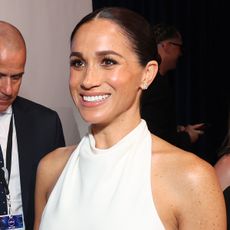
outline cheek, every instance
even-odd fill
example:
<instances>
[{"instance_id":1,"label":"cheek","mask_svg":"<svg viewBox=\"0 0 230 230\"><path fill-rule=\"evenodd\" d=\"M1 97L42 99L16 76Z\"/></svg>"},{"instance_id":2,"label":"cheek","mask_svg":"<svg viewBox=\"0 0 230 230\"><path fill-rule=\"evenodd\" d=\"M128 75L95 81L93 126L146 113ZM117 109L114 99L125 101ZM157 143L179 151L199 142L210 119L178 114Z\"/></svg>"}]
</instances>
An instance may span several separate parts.
<instances>
[{"instance_id":1,"label":"cheek","mask_svg":"<svg viewBox=\"0 0 230 230\"><path fill-rule=\"evenodd\" d=\"M138 70L134 71L128 71L128 68L115 74L111 77L111 81L114 86L118 89L122 90L124 93L125 94L136 93L136 91L140 86L141 78L141 74Z\"/></svg>"},{"instance_id":2,"label":"cheek","mask_svg":"<svg viewBox=\"0 0 230 230\"><path fill-rule=\"evenodd\" d=\"M123 87L125 88L131 86L137 85L140 77L138 74L128 71L128 68L120 68L122 69L118 69L115 71L111 72L109 78L107 78L113 86L117 88L118 87Z\"/></svg>"},{"instance_id":3,"label":"cheek","mask_svg":"<svg viewBox=\"0 0 230 230\"><path fill-rule=\"evenodd\" d=\"M77 74L70 73L69 82L69 89L73 99L75 102L75 104L77 100L78 90L80 83L76 75Z\"/></svg>"},{"instance_id":4,"label":"cheek","mask_svg":"<svg viewBox=\"0 0 230 230\"><path fill-rule=\"evenodd\" d=\"M70 70L69 84L70 90L77 90L77 88L80 84L80 80L79 82L80 77L76 75L78 74L74 73L76 72L72 70L71 72Z\"/></svg>"},{"instance_id":5,"label":"cheek","mask_svg":"<svg viewBox=\"0 0 230 230\"><path fill-rule=\"evenodd\" d=\"M21 83L21 80L13 86L14 92L14 96L17 96L19 92Z\"/></svg>"}]
</instances>

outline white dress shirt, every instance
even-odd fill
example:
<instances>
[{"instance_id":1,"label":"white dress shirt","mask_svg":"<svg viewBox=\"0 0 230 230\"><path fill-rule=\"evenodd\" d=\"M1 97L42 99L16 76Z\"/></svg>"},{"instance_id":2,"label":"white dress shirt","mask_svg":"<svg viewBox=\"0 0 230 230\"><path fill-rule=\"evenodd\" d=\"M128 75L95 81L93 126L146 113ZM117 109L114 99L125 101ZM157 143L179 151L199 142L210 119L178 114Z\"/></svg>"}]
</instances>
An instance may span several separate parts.
<instances>
[{"instance_id":1,"label":"white dress shirt","mask_svg":"<svg viewBox=\"0 0 230 230\"><path fill-rule=\"evenodd\" d=\"M22 204L21 193L20 178L19 167L18 154L18 150L16 134L14 120L13 118L13 127L12 144L11 173L10 175L9 188L11 200L11 212L13 215L18 214L23 214ZM5 112L1 112L0 115L0 141L3 154L4 164L6 168L6 155L7 143L9 127L12 114L12 106L10 106Z\"/></svg>"}]
</instances>

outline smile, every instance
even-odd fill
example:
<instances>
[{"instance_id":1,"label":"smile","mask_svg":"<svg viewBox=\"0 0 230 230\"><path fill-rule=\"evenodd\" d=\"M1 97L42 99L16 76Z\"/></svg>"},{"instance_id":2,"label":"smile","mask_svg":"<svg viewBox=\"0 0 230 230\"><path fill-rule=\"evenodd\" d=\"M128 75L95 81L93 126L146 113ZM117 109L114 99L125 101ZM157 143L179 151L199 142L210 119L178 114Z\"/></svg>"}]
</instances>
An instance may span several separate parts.
<instances>
[{"instance_id":1,"label":"smile","mask_svg":"<svg viewBox=\"0 0 230 230\"><path fill-rule=\"evenodd\" d=\"M102 101L109 97L109 95L107 94L105 95L91 96L83 96L83 100L87 102L97 102Z\"/></svg>"}]
</instances>

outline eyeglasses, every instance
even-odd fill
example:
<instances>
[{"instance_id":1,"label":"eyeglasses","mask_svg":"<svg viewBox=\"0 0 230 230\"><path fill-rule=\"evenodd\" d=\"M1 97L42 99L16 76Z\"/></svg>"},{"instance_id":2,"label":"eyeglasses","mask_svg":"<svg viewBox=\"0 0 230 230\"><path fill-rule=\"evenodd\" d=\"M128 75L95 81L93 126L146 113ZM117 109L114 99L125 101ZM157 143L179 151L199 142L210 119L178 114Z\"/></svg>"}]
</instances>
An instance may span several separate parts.
<instances>
[{"instance_id":1,"label":"eyeglasses","mask_svg":"<svg viewBox=\"0 0 230 230\"><path fill-rule=\"evenodd\" d=\"M175 46L177 46L181 48L182 50L183 48L183 44L181 44L173 42L168 42L171 44Z\"/></svg>"}]
</instances>

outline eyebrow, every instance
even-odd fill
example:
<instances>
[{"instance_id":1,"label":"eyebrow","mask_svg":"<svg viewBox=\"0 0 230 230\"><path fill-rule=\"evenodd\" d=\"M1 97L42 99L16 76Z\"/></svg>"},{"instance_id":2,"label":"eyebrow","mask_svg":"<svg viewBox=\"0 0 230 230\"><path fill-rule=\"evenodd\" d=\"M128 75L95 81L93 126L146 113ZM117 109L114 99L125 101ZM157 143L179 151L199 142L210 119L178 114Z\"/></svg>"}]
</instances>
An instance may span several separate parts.
<instances>
[{"instance_id":1,"label":"eyebrow","mask_svg":"<svg viewBox=\"0 0 230 230\"><path fill-rule=\"evenodd\" d=\"M103 51L97 51L96 54L98 56L112 55L110 54L118 56L122 58L123 58L122 55L121 55L118 53L112 50L107 50ZM71 52L70 57L70 58L73 57L78 57L83 58L83 54L80 52Z\"/></svg>"},{"instance_id":2,"label":"eyebrow","mask_svg":"<svg viewBox=\"0 0 230 230\"><path fill-rule=\"evenodd\" d=\"M18 73L10 75L10 77L18 76L21 75L21 77L24 73L25 72L21 72L19 73ZM0 76L4 76L3 77L8 75L8 74L0 72Z\"/></svg>"},{"instance_id":3,"label":"eyebrow","mask_svg":"<svg viewBox=\"0 0 230 230\"><path fill-rule=\"evenodd\" d=\"M73 57L82 57L82 54L79 52L72 52L71 51L70 58Z\"/></svg>"}]
</instances>

